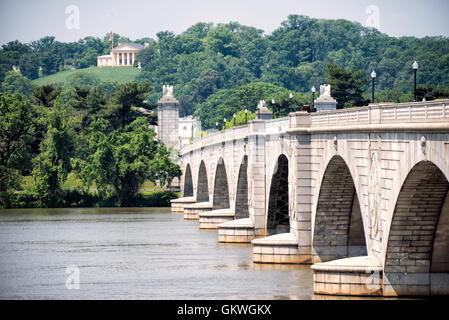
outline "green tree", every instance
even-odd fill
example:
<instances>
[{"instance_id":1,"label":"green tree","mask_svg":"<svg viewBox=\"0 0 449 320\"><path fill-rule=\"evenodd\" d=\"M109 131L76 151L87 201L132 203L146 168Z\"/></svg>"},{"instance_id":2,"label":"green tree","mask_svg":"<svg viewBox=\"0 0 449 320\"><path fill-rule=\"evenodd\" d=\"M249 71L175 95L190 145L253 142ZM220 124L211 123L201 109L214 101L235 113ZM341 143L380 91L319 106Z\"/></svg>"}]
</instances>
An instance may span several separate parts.
<instances>
[{"instance_id":1,"label":"green tree","mask_svg":"<svg viewBox=\"0 0 449 320\"><path fill-rule=\"evenodd\" d=\"M217 121L219 124L223 123L223 118L231 119L234 113L247 109L252 112L256 112L257 106L260 100L271 101L271 99L283 94L288 96L289 92L287 89L267 83L260 82L252 83L251 84L243 85L235 89L222 89L209 96L200 106L196 113L199 117L202 123L203 128L207 129L214 128Z\"/></svg>"},{"instance_id":2,"label":"green tree","mask_svg":"<svg viewBox=\"0 0 449 320\"><path fill-rule=\"evenodd\" d=\"M33 176L35 183L35 187L39 197L38 202L38 207L57 207L63 204L64 193L62 185L71 169L70 159L73 148L73 141L74 133L72 125L64 110L52 109L43 109L42 107L40 120L47 129L43 140L40 145L40 154L33 159Z\"/></svg>"},{"instance_id":3,"label":"green tree","mask_svg":"<svg viewBox=\"0 0 449 320\"><path fill-rule=\"evenodd\" d=\"M236 113L235 123L235 126L238 126L247 124L248 121L255 119L256 116L255 113L254 113L250 111L245 115L245 110L242 110ZM231 119L224 124L223 129L227 129L233 127L234 125L234 121L233 116Z\"/></svg>"},{"instance_id":4,"label":"green tree","mask_svg":"<svg viewBox=\"0 0 449 320\"><path fill-rule=\"evenodd\" d=\"M31 103L25 96L18 94L4 93L0 93L0 207L11 207L14 190L17 190L20 186L21 177L20 170L23 169L25 163L30 162L30 144L33 140L34 128L34 122L33 109Z\"/></svg>"},{"instance_id":5,"label":"green tree","mask_svg":"<svg viewBox=\"0 0 449 320\"><path fill-rule=\"evenodd\" d=\"M33 53L29 53L31 54L26 54L22 55L19 61L18 65L20 69L21 74L29 79L33 80L38 78L39 74L39 60L37 55Z\"/></svg>"},{"instance_id":6,"label":"green tree","mask_svg":"<svg viewBox=\"0 0 449 320\"><path fill-rule=\"evenodd\" d=\"M108 104L104 114L111 122L115 128L119 128L122 130L129 124L135 120L141 113L138 109L142 108L148 111L152 110L154 106L147 102L146 99L152 88L148 83L142 83L131 82L124 84L118 84L110 103ZM150 118L151 123L155 124L156 122L155 115L151 115Z\"/></svg>"},{"instance_id":7,"label":"green tree","mask_svg":"<svg viewBox=\"0 0 449 320\"><path fill-rule=\"evenodd\" d=\"M125 205L134 198L145 180L158 181L162 184L170 183L173 178L181 174L179 166L172 163L168 156L168 152L164 145L159 145L155 138L155 132L148 128L148 119L140 117L121 130L109 131L110 123L104 119L98 119L93 121L86 134L88 145L90 151L85 159L77 158L72 160L72 165L87 187L94 182L100 193L106 193L111 186L114 195L119 206Z\"/></svg>"},{"instance_id":8,"label":"green tree","mask_svg":"<svg viewBox=\"0 0 449 320\"><path fill-rule=\"evenodd\" d=\"M443 88L435 86L429 85L418 85L416 89L417 101L421 101L424 97L427 101L433 100L447 98L445 99L449 98L449 88ZM412 91L411 94L413 93Z\"/></svg>"},{"instance_id":9,"label":"green tree","mask_svg":"<svg viewBox=\"0 0 449 320\"><path fill-rule=\"evenodd\" d=\"M71 99L67 102L66 106L70 106L73 110L76 116L80 117L81 121L81 127L84 128L88 126L92 121L100 116L101 112L105 107L107 103L107 95L102 85L94 88L86 87L82 88L78 87L73 88L72 91Z\"/></svg>"},{"instance_id":10,"label":"green tree","mask_svg":"<svg viewBox=\"0 0 449 320\"><path fill-rule=\"evenodd\" d=\"M363 70L356 71L355 68L349 69L343 69L334 63L326 66L325 72L326 82L331 85L331 91L332 97L338 101L337 108L368 105L369 101L363 97L364 88L368 82L368 78Z\"/></svg>"},{"instance_id":11,"label":"green tree","mask_svg":"<svg viewBox=\"0 0 449 320\"><path fill-rule=\"evenodd\" d=\"M152 43L150 43L149 47L143 49L139 51L136 55L134 63L134 66L138 66L139 62L141 66L145 66L151 62L155 59L155 45Z\"/></svg>"},{"instance_id":12,"label":"green tree","mask_svg":"<svg viewBox=\"0 0 449 320\"><path fill-rule=\"evenodd\" d=\"M13 93L20 93L25 95L29 95L32 91L33 87L33 84L31 80L23 76L19 73L14 71L10 71L6 73L5 79L2 84L3 91Z\"/></svg>"},{"instance_id":13,"label":"green tree","mask_svg":"<svg viewBox=\"0 0 449 320\"><path fill-rule=\"evenodd\" d=\"M48 85L38 86L34 88L32 98L36 104L44 107L49 108L53 107L56 100L61 93L63 89L59 87L55 87L51 84Z\"/></svg>"}]
</instances>

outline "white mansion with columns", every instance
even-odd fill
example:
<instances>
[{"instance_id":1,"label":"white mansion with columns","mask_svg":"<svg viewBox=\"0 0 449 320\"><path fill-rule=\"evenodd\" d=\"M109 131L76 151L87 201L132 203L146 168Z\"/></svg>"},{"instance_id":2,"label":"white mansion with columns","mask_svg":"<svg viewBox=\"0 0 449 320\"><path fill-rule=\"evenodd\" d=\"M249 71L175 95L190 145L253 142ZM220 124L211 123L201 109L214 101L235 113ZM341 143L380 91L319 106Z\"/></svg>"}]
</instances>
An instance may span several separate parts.
<instances>
[{"instance_id":1,"label":"white mansion with columns","mask_svg":"<svg viewBox=\"0 0 449 320\"><path fill-rule=\"evenodd\" d=\"M124 44L120 44L116 47L112 49L111 53L108 55L99 56L97 59L97 67L116 66L130 66L134 65L135 59L137 52L143 49L144 47L143 45L136 43L126 43Z\"/></svg>"}]
</instances>

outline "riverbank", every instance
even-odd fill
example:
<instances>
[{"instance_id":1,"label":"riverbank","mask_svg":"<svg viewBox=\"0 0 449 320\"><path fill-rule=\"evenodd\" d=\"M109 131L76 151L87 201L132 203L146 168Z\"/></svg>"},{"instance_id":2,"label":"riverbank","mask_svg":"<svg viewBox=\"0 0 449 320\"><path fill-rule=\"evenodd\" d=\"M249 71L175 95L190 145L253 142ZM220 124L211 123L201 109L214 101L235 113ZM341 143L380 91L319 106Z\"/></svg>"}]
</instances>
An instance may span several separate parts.
<instances>
[{"instance_id":1,"label":"riverbank","mask_svg":"<svg viewBox=\"0 0 449 320\"><path fill-rule=\"evenodd\" d=\"M125 203L119 204L117 203L117 199L112 195L101 196L97 192L74 190L64 190L59 202L51 207L60 208L100 207L170 207L170 200L175 199L179 197L179 193L170 191L164 191L142 192ZM32 191L23 191L21 192L17 192L11 200L11 208L39 208L39 194Z\"/></svg>"}]
</instances>

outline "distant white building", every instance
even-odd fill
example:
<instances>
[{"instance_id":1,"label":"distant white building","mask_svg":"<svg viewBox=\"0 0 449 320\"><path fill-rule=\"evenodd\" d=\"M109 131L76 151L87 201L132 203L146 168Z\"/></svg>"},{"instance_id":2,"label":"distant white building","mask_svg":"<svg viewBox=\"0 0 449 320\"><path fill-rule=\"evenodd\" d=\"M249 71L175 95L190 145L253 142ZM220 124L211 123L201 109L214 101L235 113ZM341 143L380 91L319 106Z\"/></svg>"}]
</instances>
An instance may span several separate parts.
<instances>
[{"instance_id":1,"label":"distant white building","mask_svg":"<svg viewBox=\"0 0 449 320\"><path fill-rule=\"evenodd\" d=\"M130 66L134 65L136 55L140 50L145 49L143 45L136 43L127 43L123 44L120 44L116 47L112 49L111 53L109 55L97 56L97 67L116 66Z\"/></svg>"},{"instance_id":2,"label":"distant white building","mask_svg":"<svg viewBox=\"0 0 449 320\"><path fill-rule=\"evenodd\" d=\"M190 143L190 139L197 136L201 131L201 124L200 120L191 116L188 116L183 118L179 118L179 135L180 145L181 147Z\"/></svg>"}]
</instances>

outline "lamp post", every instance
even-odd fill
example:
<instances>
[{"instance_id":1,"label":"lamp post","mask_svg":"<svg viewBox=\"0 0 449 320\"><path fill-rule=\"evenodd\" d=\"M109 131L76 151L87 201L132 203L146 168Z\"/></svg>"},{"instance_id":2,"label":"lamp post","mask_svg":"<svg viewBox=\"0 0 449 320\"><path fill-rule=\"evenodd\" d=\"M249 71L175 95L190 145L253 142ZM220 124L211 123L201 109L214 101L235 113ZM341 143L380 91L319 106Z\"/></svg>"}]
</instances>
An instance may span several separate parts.
<instances>
[{"instance_id":1,"label":"lamp post","mask_svg":"<svg viewBox=\"0 0 449 320\"><path fill-rule=\"evenodd\" d=\"M227 121L225 117L223 121L224 122L223 126L223 130L225 130L226 121Z\"/></svg>"},{"instance_id":2,"label":"lamp post","mask_svg":"<svg viewBox=\"0 0 449 320\"><path fill-rule=\"evenodd\" d=\"M249 110L245 109L245 124L247 124L248 123L247 118L248 111Z\"/></svg>"},{"instance_id":3,"label":"lamp post","mask_svg":"<svg viewBox=\"0 0 449 320\"><path fill-rule=\"evenodd\" d=\"M289 108L289 112L293 111L290 109L292 109L293 99L293 95L291 92L289 95L290 101Z\"/></svg>"},{"instance_id":4,"label":"lamp post","mask_svg":"<svg viewBox=\"0 0 449 320\"><path fill-rule=\"evenodd\" d=\"M234 112L233 117L233 126L235 127L236 118L236 114Z\"/></svg>"},{"instance_id":5,"label":"lamp post","mask_svg":"<svg viewBox=\"0 0 449 320\"><path fill-rule=\"evenodd\" d=\"M416 103L416 87L417 71L419 66L417 61L414 61L413 65L412 63L412 67L414 71L414 100Z\"/></svg>"},{"instance_id":6,"label":"lamp post","mask_svg":"<svg viewBox=\"0 0 449 320\"><path fill-rule=\"evenodd\" d=\"M218 130L218 122L215 123L216 127L217 132Z\"/></svg>"},{"instance_id":7,"label":"lamp post","mask_svg":"<svg viewBox=\"0 0 449 320\"><path fill-rule=\"evenodd\" d=\"M375 84L376 72L373 70L371 74L372 82L372 103L374 104L375 88Z\"/></svg>"},{"instance_id":8,"label":"lamp post","mask_svg":"<svg viewBox=\"0 0 449 320\"><path fill-rule=\"evenodd\" d=\"M313 86L311 90L312 92L312 112L314 108L314 95L316 91L316 88Z\"/></svg>"}]
</instances>

